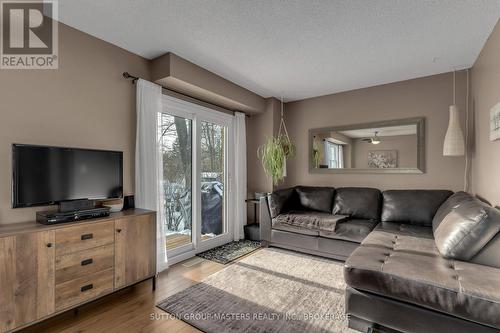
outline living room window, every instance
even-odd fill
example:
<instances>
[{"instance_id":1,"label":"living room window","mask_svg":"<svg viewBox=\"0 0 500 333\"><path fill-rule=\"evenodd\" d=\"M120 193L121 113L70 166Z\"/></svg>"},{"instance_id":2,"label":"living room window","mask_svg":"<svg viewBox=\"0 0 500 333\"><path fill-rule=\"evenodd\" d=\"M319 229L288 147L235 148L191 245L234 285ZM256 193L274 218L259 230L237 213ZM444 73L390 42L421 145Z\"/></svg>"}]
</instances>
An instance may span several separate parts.
<instances>
[{"instance_id":1,"label":"living room window","mask_svg":"<svg viewBox=\"0 0 500 333\"><path fill-rule=\"evenodd\" d=\"M325 155L327 163L329 168L344 168L343 147L342 145L326 140L325 141Z\"/></svg>"}]
</instances>

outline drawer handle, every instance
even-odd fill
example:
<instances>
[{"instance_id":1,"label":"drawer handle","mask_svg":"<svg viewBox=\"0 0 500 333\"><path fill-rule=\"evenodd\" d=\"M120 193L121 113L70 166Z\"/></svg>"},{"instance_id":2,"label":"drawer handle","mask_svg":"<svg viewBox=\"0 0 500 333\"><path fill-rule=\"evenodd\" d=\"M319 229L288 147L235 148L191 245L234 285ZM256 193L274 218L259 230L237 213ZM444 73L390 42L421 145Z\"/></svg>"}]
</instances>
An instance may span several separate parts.
<instances>
[{"instance_id":1,"label":"drawer handle","mask_svg":"<svg viewBox=\"0 0 500 333\"><path fill-rule=\"evenodd\" d=\"M89 284L81 287L81 292L85 292L85 291L93 289L93 284Z\"/></svg>"},{"instance_id":2,"label":"drawer handle","mask_svg":"<svg viewBox=\"0 0 500 333\"><path fill-rule=\"evenodd\" d=\"M81 235L81 240L86 240L91 239L93 238L93 234L91 233L89 234L87 234Z\"/></svg>"},{"instance_id":3,"label":"drawer handle","mask_svg":"<svg viewBox=\"0 0 500 333\"><path fill-rule=\"evenodd\" d=\"M93 263L93 259L91 258L81 261L81 266L83 266L88 265Z\"/></svg>"}]
</instances>

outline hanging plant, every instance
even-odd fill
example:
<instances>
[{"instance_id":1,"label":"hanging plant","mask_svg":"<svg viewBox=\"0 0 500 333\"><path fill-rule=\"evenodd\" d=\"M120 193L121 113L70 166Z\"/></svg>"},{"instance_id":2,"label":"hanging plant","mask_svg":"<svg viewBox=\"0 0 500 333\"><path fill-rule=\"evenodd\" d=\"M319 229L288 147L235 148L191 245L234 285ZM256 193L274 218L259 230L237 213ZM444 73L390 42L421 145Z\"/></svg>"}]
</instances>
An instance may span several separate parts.
<instances>
[{"instance_id":1,"label":"hanging plant","mask_svg":"<svg viewBox=\"0 0 500 333\"><path fill-rule=\"evenodd\" d=\"M287 159L295 156L296 151L296 147L291 141L288 134L284 120L283 113L283 98L281 104L281 120L279 130L277 136L268 138L265 144L259 147L257 153L262 162L263 167L267 175L272 178L274 186L280 181L283 180L286 175L286 161Z\"/></svg>"},{"instance_id":2,"label":"hanging plant","mask_svg":"<svg viewBox=\"0 0 500 333\"><path fill-rule=\"evenodd\" d=\"M314 168L318 168L319 166L320 161L320 157L319 150L317 149L313 149L313 158Z\"/></svg>"},{"instance_id":3,"label":"hanging plant","mask_svg":"<svg viewBox=\"0 0 500 333\"><path fill-rule=\"evenodd\" d=\"M319 150L317 146L316 140L316 136L314 136L313 139L313 146L312 159L314 164L314 168L318 168L319 167L320 159L320 154Z\"/></svg>"}]
</instances>

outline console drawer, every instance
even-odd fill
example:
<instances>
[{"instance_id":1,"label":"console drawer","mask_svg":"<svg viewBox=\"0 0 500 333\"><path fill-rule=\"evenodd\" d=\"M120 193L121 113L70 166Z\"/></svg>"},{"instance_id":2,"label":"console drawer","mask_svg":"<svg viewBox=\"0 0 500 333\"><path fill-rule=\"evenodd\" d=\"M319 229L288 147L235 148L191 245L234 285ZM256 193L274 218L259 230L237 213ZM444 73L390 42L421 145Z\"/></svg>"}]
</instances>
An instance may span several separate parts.
<instances>
[{"instance_id":1,"label":"console drawer","mask_svg":"<svg viewBox=\"0 0 500 333\"><path fill-rule=\"evenodd\" d=\"M58 229L55 234L56 240L56 255L60 255L70 253L101 246L114 243L114 221L109 221L107 222L103 222L78 226L74 226L66 228Z\"/></svg>"},{"instance_id":2,"label":"console drawer","mask_svg":"<svg viewBox=\"0 0 500 333\"><path fill-rule=\"evenodd\" d=\"M83 302L90 299L94 298L112 291L113 289L114 270L112 268L103 271L72 280L56 285L55 292L55 303L56 311L58 311Z\"/></svg>"},{"instance_id":3,"label":"console drawer","mask_svg":"<svg viewBox=\"0 0 500 333\"><path fill-rule=\"evenodd\" d=\"M55 262L55 282L58 284L97 272L112 268L114 264L114 247L111 243L110 245L103 246L87 250L83 250L78 252L57 256Z\"/></svg>"}]
</instances>

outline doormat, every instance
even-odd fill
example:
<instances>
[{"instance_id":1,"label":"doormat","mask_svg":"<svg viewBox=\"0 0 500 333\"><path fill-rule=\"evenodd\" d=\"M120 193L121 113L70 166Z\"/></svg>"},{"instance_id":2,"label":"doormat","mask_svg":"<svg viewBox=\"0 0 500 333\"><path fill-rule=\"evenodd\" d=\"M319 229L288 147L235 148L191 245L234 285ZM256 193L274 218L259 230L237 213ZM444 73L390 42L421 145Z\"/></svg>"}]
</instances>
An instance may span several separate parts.
<instances>
[{"instance_id":1,"label":"doormat","mask_svg":"<svg viewBox=\"0 0 500 333\"><path fill-rule=\"evenodd\" d=\"M260 248L261 246L260 242L256 241L244 240L235 241L198 254L196 255L205 259L217 262L222 264L226 264L239 258Z\"/></svg>"}]
</instances>

